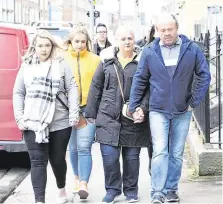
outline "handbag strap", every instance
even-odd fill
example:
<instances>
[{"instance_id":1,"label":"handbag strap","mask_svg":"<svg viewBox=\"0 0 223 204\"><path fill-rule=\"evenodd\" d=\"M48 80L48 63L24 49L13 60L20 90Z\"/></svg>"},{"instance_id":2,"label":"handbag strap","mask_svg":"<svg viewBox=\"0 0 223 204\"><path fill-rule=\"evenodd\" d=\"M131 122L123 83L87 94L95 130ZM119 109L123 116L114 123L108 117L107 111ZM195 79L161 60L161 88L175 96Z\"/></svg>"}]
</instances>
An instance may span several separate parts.
<instances>
[{"instance_id":1,"label":"handbag strap","mask_svg":"<svg viewBox=\"0 0 223 204\"><path fill-rule=\"evenodd\" d=\"M117 76L119 86L121 93L123 101L124 105L125 103L124 94L121 83L118 73L116 65L114 64L115 71Z\"/></svg>"},{"instance_id":2,"label":"handbag strap","mask_svg":"<svg viewBox=\"0 0 223 204\"><path fill-rule=\"evenodd\" d=\"M56 94L56 99L68 110L69 110L68 106L65 104L59 96L59 91L57 95Z\"/></svg>"},{"instance_id":3,"label":"handbag strap","mask_svg":"<svg viewBox=\"0 0 223 204\"><path fill-rule=\"evenodd\" d=\"M65 104L59 96L60 92L58 92L56 96L56 98L69 112L69 107ZM83 111L81 110L80 109L79 114L82 114Z\"/></svg>"}]
</instances>

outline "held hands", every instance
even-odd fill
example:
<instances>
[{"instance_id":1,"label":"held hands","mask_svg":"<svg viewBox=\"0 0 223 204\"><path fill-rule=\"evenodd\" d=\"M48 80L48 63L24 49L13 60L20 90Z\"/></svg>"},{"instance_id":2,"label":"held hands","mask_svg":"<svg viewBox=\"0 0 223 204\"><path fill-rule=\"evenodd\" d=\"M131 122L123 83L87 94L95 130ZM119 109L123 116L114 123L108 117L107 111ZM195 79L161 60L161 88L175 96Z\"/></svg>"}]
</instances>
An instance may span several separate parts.
<instances>
[{"instance_id":1,"label":"held hands","mask_svg":"<svg viewBox=\"0 0 223 204\"><path fill-rule=\"evenodd\" d=\"M144 115L143 111L139 106L132 115L134 119L134 123L142 123L144 120Z\"/></svg>"}]
</instances>

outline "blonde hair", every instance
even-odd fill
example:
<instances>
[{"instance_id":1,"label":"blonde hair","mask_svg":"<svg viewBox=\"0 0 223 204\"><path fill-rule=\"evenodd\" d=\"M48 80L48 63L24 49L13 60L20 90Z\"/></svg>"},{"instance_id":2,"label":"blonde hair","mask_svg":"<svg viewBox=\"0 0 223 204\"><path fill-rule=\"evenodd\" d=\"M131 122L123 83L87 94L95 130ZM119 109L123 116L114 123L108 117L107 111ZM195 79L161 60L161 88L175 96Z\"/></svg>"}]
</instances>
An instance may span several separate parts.
<instances>
[{"instance_id":1,"label":"blonde hair","mask_svg":"<svg viewBox=\"0 0 223 204\"><path fill-rule=\"evenodd\" d=\"M133 36L135 38L134 30L130 25L126 25L123 24L119 25L116 31L115 36L116 39L121 35L124 33L128 33L127 32Z\"/></svg>"},{"instance_id":2,"label":"blonde hair","mask_svg":"<svg viewBox=\"0 0 223 204\"><path fill-rule=\"evenodd\" d=\"M37 42L37 38L44 38L50 40L51 44L52 44L52 48L51 53L49 57L55 59L57 56L57 50L61 48L50 33L46 30L43 29L39 30L35 33L33 38L32 41L31 41L26 53L23 57L23 61L31 61L36 52L35 49L36 44Z\"/></svg>"},{"instance_id":3,"label":"blonde hair","mask_svg":"<svg viewBox=\"0 0 223 204\"><path fill-rule=\"evenodd\" d=\"M77 33L80 33L86 35L87 40L86 45L88 51L91 52L92 49L91 40L90 36L85 24L81 22L78 22L78 23L74 25L74 27L70 33L67 40L64 43L66 47L66 50L71 43Z\"/></svg>"}]
</instances>

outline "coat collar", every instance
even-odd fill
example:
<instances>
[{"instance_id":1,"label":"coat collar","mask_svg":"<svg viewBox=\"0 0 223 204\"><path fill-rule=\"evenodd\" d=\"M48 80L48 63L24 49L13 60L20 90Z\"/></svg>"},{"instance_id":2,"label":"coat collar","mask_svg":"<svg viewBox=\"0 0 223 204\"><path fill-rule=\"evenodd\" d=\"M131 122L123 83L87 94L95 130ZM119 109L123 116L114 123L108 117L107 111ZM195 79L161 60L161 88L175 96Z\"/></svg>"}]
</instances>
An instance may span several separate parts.
<instances>
[{"instance_id":1,"label":"coat collar","mask_svg":"<svg viewBox=\"0 0 223 204\"><path fill-rule=\"evenodd\" d=\"M154 50L157 55L161 61L164 66L165 66L160 47L160 38L156 38L153 42L148 45L148 48ZM179 36L181 39L181 43L180 54L178 60L178 64L181 59L183 55L188 48L192 42L192 41L188 39L185 35L179 35Z\"/></svg>"},{"instance_id":2,"label":"coat collar","mask_svg":"<svg viewBox=\"0 0 223 204\"><path fill-rule=\"evenodd\" d=\"M82 51L79 52L79 53L75 51L74 50L72 46L73 45L69 45L68 50L67 49L68 53L69 53L74 57L78 57L78 55L81 57L85 56L85 54L86 56L88 52L86 48Z\"/></svg>"},{"instance_id":3,"label":"coat collar","mask_svg":"<svg viewBox=\"0 0 223 204\"><path fill-rule=\"evenodd\" d=\"M118 51L119 51L118 47L112 46L109 47L101 51L100 56L101 61L104 63L105 63L109 61L111 61L118 60L117 55ZM136 62L138 61L138 57L137 57L139 53L138 54L138 50L134 50L136 53L135 58L134 56L133 61L137 61Z\"/></svg>"}]
</instances>

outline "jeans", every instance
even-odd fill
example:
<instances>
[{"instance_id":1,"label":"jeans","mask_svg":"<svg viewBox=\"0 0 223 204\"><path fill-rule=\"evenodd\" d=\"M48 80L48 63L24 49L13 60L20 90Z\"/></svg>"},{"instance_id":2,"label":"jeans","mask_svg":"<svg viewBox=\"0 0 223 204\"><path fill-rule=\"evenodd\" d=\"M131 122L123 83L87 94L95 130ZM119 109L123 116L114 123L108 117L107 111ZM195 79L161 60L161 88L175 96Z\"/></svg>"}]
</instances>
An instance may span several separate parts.
<instances>
[{"instance_id":1,"label":"jeans","mask_svg":"<svg viewBox=\"0 0 223 204\"><path fill-rule=\"evenodd\" d=\"M69 144L70 159L74 175L79 177L80 181L87 181L88 183L92 168L92 161L91 148L94 141L96 128L95 124L93 124L88 122L87 126L77 130L73 128Z\"/></svg>"},{"instance_id":2,"label":"jeans","mask_svg":"<svg viewBox=\"0 0 223 204\"><path fill-rule=\"evenodd\" d=\"M45 191L47 179L47 170L48 158L49 160L54 174L56 178L57 188L64 188L65 186L66 178L67 166L65 158L67 146L70 138L71 128L68 128L54 132L50 132L49 137L49 143L35 143L35 133L32 131L24 131L24 136L25 142L27 146L28 151L31 162L31 179L34 192L35 196L35 202L41 202L45 203Z\"/></svg>"},{"instance_id":3,"label":"jeans","mask_svg":"<svg viewBox=\"0 0 223 204\"><path fill-rule=\"evenodd\" d=\"M149 114L151 132L152 136L153 149L152 158L151 178L152 182L152 187L151 196L160 195L164 197L168 191L178 191L178 185L181 175L183 159L184 148L189 129L192 112L190 111L184 113L179 115L173 115L173 116L153 111L152 110Z\"/></svg>"},{"instance_id":4,"label":"jeans","mask_svg":"<svg viewBox=\"0 0 223 204\"><path fill-rule=\"evenodd\" d=\"M125 196L134 194L135 195L139 194L138 193L138 187L139 167L140 165L139 156L141 148L137 147L114 147L109 145L101 144L100 143L100 147L103 161L105 180L105 186L106 192L111 194L113 195L117 195L121 194L122 190L122 180L123 182L123 191ZM120 167L120 163L119 159L121 150L122 151L123 165L123 174L121 177Z\"/></svg>"}]
</instances>

